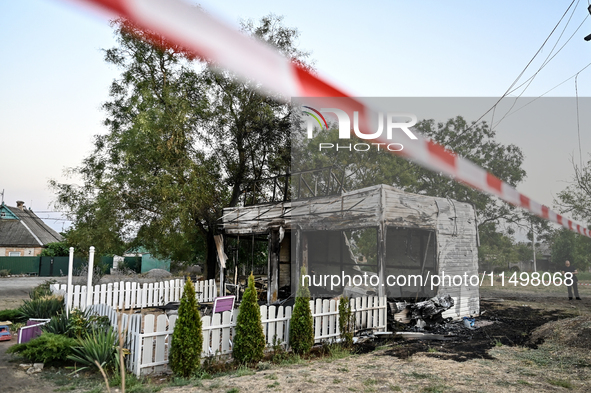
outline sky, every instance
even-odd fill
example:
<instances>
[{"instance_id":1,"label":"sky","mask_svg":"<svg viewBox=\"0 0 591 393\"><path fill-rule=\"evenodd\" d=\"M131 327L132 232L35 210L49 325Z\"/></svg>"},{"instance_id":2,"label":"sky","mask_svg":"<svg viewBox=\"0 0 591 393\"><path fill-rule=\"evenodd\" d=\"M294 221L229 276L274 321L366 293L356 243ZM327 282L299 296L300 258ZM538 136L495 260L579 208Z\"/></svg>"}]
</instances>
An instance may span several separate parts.
<instances>
[{"instance_id":1,"label":"sky","mask_svg":"<svg viewBox=\"0 0 591 393\"><path fill-rule=\"evenodd\" d=\"M310 1L288 2L276 1L203 1L199 3L207 12L238 28L240 19L257 19L271 13L284 17L284 25L299 29L298 48L308 51L320 76L361 97L502 97L538 51L569 6L572 0L538 1L366 1ZM57 231L67 227L68 222L60 219L50 203L56 198L47 185L50 178L61 182L76 182L66 176L67 168L77 167L91 150L94 135L106 132L101 104L107 101L109 85L120 71L105 63L102 50L115 46L113 31L109 24L109 16L75 2L52 0L23 0L18 2L0 1L0 54L0 112L2 119L0 126L0 192L4 191L4 201L13 207L21 199ZM591 99L582 98L576 115L576 99L539 100L520 111L519 127L511 126L511 115L496 127L499 142L517 144L525 154L524 168L529 176L517 189L539 202L552 206L555 195L564 188L573 173L571 159L579 162L579 146L585 161L591 151ZM523 93L524 97L538 97L579 72L577 83L578 97L591 97L591 67L580 71L591 62L591 43L582 39L591 32L588 0L575 3L519 80L518 85L533 75L544 62L562 48L536 76ZM551 97L575 97L574 77L547 94ZM523 88L508 95L494 114L498 121L503 108L509 108ZM487 111L469 110L464 117L474 121ZM520 97L515 108L531 101ZM491 112L484 119L491 122ZM484 103L497 101L480 99Z\"/></svg>"}]
</instances>

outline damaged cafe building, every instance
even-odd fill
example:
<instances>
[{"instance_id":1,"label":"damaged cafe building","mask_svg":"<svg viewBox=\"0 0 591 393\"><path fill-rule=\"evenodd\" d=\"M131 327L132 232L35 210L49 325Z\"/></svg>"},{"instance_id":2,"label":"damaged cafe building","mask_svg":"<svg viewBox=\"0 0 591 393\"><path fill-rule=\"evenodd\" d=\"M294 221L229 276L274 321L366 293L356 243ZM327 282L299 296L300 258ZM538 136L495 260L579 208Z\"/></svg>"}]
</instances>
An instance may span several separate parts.
<instances>
[{"instance_id":1,"label":"damaged cafe building","mask_svg":"<svg viewBox=\"0 0 591 393\"><path fill-rule=\"evenodd\" d=\"M266 296L268 305L282 303L294 297L299 284L301 267L308 273L312 297L332 298L340 295L351 296L375 295L387 296L391 314L400 313L405 307L438 297L452 298L441 316L456 318L479 315L479 285L471 286L469 282L444 280L433 287L432 275L469 276L478 275L478 237L476 213L473 205L449 199L406 193L387 185L377 185L351 191L318 196L313 186L292 177L291 183L301 197L300 189L308 188L309 194L307 198L284 198L279 201L258 200L249 205L224 209L222 223L224 238L239 238L241 242L266 242L268 253ZM276 186L272 196L280 193Z\"/></svg>"}]
</instances>

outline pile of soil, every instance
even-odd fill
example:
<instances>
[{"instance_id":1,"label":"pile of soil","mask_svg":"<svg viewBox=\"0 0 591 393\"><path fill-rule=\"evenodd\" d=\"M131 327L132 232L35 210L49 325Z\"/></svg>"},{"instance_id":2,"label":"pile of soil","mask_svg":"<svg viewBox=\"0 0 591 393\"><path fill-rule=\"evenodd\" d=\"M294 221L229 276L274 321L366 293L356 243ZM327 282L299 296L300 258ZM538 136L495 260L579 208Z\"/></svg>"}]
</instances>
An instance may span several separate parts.
<instances>
[{"instance_id":1,"label":"pile of soil","mask_svg":"<svg viewBox=\"0 0 591 393\"><path fill-rule=\"evenodd\" d=\"M538 345L547 340L551 340L559 345L568 347L584 349L591 349L591 316L580 316L578 317L560 320L548 323L536 329L531 335L530 342Z\"/></svg>"},{"instance_id":2,"label":"pile of soil","mask_svg":"<svg viewBox=\"0 0 591 393\"><path fill-rule=\"evenodd\" d=\"M508 306L503 303L486 301L482 300L481 305L481 311L485 311L483 315L477 318L478 329L472 330L465 328L461 322L449 324L445 329L438 329L437 334L444 334L446 329L455 336L447 337L444 341L426 340L400 340L392 349L385 351L385 355L405 359L418 352L426 352L426 356L462 362L472 359L494 359L487 353L491 348L498 345L517 346L527 346L535 349L539 343L531 340L532 333L541 326L549 322L572 316L560 310L546 311L525 306ZM582 324L581 334L590 335L588 330L591 326ZM437 349L436 353L427 352L432 348Z\"/></svg>"}]
</instances>

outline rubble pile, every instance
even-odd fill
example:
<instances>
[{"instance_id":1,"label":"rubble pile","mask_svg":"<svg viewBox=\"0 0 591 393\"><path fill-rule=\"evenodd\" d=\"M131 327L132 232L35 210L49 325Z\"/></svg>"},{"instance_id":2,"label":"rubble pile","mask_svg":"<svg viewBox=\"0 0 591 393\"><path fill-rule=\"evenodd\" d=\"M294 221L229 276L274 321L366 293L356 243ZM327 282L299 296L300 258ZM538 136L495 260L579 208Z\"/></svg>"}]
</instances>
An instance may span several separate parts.
<instances>
[{"instance_id":1,"label":"rubble pile","mask_svg":"<svg viewBox=\"0 0 591 393\"><path fill-rule=\"evenodd\" d=\"M405 324L415 328L415 330L421 331L426 328L430 330L438 326L445 325L451 322L452 318L443 318L442 313L454 306L454 301L449 294L442 294L424 301L413 303L390 301L388 303L390 311L389 315L389 319L392 325L399 323Z\"/></svg>"}]
</instances>

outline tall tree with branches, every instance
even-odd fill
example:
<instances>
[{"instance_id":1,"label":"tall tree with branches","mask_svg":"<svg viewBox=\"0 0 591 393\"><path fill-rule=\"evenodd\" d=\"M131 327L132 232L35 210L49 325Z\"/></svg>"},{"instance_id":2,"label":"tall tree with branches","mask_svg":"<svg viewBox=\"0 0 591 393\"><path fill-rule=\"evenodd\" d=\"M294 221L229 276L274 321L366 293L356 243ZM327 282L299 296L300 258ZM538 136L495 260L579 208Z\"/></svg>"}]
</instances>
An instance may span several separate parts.
<instances>
[{"instance_id":1,"label":"tall tree with branches","mask_svg":"<svg viewBox=\"0 0 591 393\"><path fill-rule=\"evenodd\" d=\"M82 185L51 183L57 194L56 206L67 211L75 226L69 238L96 244L103 253L119 253L131 245L141 245L156 255L179 261L206 260L206 271L209 278L215 277L216 257L214 237L223 208L237 205L246 185L251 181L288 170L289 163L288 105L279 103L278 97L267 97L256 92L254 83L239 80L233 75L216 69L215 65L183 48L172 44L156 34L143 30L124 20L113 21L118 45L104 52L106 61L123 71L111 85L109 102L104 103L106 134L95 136L94 150L72 174L82 179ZM307 54L294 48L298 30L284 27L281 18L272 15L261 19L260 23L244 22L243 29L246 33L277 47L287 55L301 60Z\"/></svg>"}]
</instances>

